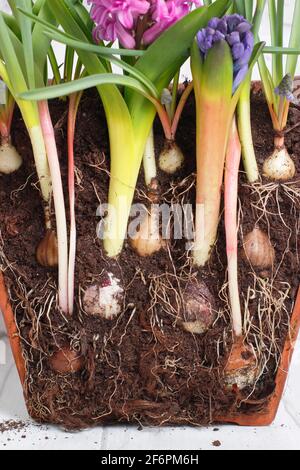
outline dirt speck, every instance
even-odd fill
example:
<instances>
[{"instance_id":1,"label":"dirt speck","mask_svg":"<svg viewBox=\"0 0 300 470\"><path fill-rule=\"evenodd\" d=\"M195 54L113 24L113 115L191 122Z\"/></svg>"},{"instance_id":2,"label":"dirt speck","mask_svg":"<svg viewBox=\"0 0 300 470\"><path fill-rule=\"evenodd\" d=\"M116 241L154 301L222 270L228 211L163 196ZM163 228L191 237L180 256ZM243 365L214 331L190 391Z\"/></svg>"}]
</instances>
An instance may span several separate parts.
<instances>
[{"instance_id":1,"label":"dirt speck","mask_svg":"<svg viewBox=\"0 0 300 470\"><path fill-rule=\"evenodd\" d=\"M213 441L212 445L215 447L221 447L222 444L221 443L219 440L214 440L216 441Z\"/></svg>"},{"instance_id":2,"label":"dirt speck","mask_svg":"<svg viewBox=\"0 0 300 470\"><path fill-rule=\"evenodd\" d=\"M6 432L13 431L19 432L24 431L24 429L29 425L24 422L19 420L20 421L12 420L6 420L8 421L0 422L0 433L2 434Z\"/></svg>"}]
</instances>

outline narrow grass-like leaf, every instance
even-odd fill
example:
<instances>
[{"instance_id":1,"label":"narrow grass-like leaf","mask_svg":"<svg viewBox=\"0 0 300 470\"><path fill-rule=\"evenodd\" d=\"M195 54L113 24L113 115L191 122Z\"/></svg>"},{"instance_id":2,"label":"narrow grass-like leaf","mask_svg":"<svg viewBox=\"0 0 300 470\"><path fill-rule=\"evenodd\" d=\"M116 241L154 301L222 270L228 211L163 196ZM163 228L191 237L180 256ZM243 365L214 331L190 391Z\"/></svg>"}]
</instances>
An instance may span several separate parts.
<instances>
[{"instance_id":1,"label":"narrow grass-like leaf","mask_svg":"<svg viewBox=\"0 0 300 470\"><path fill-rule=\"evenodd\" d=\"M24 54L26 69L27 83L29 88L35 87L35 68L33 48L32 39L32 22L28 16L22 15L18 10L18 21L20 25L23 46L24 50ZM19 7L28 12L31 13L32 9L32 4L31 0L16 0L16 6Z\"/></svg>"},{"instance_id":2,"label":"narrow grass-like leaf","mask_svg":"<svg viewBox=\"0 0 300 470\"><path fill-rule=\"evenodd\" d=\"M101 48L98 47L97 54L101 57L105 58L109 55L109 61L114 64L120 67L124 70L128 72L131 76L136 78L148 88L151 93L159 100L159 92L153 84L143 73L139 72L136 68L132 66L127 62L112 55L111 50L105 47ZM74 40L71 39L67 36L57 33L44 33L50 36L55 40L62 43L67 45L67 46L82 50L93 52L95 49L92 45ZM118 54L121 51L117 50ZM104 51L104 54L101 52Z\"/></svg>"},{"instance_id":3,"label":"narrow grass-like leaf","mask_svg":"<svg viewBox=\"0 0 300 470\"><path fill-rule=\"evenodd\" d=\"M35 90L31 90L20 94L19 97L24 100L32 100L36 101L47 100L64 96L101 85L111 84L129 87L140 93L148 99L152 100L157 98L156 96L150 95L147 88L134 78L117 74L107 74L103 73L103 74L92 75L69 82L49 87L40 88Z\"/></svg>"},{"instance_id":4,"label":"narrow grass-like leaf","mask_svg":"<svg viewBox=\"0 0 300 470\"><path fill-rule=\"evenodd\" d=\"M279 47L283 47L283 41L284 19L284 0L277 0L277 6L276 29L276 43L275 45ZM278 81L282 76L283 78L283 58L282 54L278 53L275 57L276 71Z\"/></svg>"},{"instance_id":5,"label":"narrow grass-like leaf","mask_svg":"<svg viewBox=\"0 0 300 470\"><path fill-rule=\"evenodd\" d=\"M263 50L263 53L266 54L277 54L279 53L285 55L295 55L299 56L300 54L300 45L299 48L281 47L265 46Z\"/></svg>"},{"instance_id":6,"label":"narrow grass-like leaf","mask_svg":"<svg viewBox=\"0 0 300 470\"><path fill-rule=\"evenodd\" d=\"M256 40L257 40L258 36L259 30L261 26L262 19L265 8L266 2L268 0L257 0L256 3L256 7L254 15L252 21L253 26L252 31Z\"/></svg>"},{"instance_id":7,"label":"narrow grass-like leaf","mask_svg":"<svg viewBox=\"0 0 300 470\"><path fill-rule=\"evenodd\" d=\"M300 0L295 0L295 4L291 34L289 44L289 48L293 49L295 48L299 48L300 46ZM296 70L298 59L297 55L289 55L287 60L286 69L286 73L290 73L294 77Z\"/></svg>"},{"instance_id":8,"label":"narrow grass-like leaf","mask_svg":"<svg viewBox=\"0 0 300 470\"><path fill-rule=\"evenodd\" d=\"M58 84L61 82L60 67L58 64L55 53L52 46L50 46L48 54L48 57L51 67L55 83Z\"/></svg>"},{"instance_id":9,"label":"narrow grass-like leaf","mask_svg":"<svg viewBox=\"0 0 300 470\"><path fill-rule=\"evenodd\" d=\"M246 4L245 0L235 0L234 2L234 6L237 12L238 10L239 14L245 17L246 17L246 13L245 2Z\"/></svg>"},{"instance_id":10,"label":"narrow grass-like leaf","mask_svg":"<svg viewBox=\"0 0 300 470\"><path fill-rule=\"evenodd\" d=\"M252 22L253 12L253 0L246 0L245 3L245 16L248 21Z\"/></svg>"},{"instance_id":11,"label":"narrow grass-like leaf","mask_svg":"<svg viewBox=\"0 0 300 470\"><path fill-rule=\"evenodd\" d=\"M1 12L3 18L7 26L11 29L18 38L20 41L21 39L21 32L18 24L15 18L10 14L4 13L6 12Z\"/></svg>"},{"instance_id":12,"label":"narrow grass-like leaf","mask_svg":"<svg viewBox=\"0 0 300 470\"><path fill-rule=\"evenodd\" d=\"M272 46L277 46L277 28L276 19L277 15L276 6L276 0L268 0L268 5L269 19L271 38L271 42ZM277 58L275 55L272 60L272 74L274 82L277 85L280 80L277 73Z\"/></svg>"},{"instance_id":13,"label":"narrow grass-like leaf","mask_svg":"<svg viewBox=\"0 0 300 470\"><path fill-rule=\"evenodd\" d=\"M22 92L27 89L27 84L26 79L21 68L20 64L11 40L9 29L4 21L1 12L0 14L0 48L1 54L4 59L8 76L14 77L14 81L15 85L14 90L14 94Z\"/></svg>"}]
</instances>

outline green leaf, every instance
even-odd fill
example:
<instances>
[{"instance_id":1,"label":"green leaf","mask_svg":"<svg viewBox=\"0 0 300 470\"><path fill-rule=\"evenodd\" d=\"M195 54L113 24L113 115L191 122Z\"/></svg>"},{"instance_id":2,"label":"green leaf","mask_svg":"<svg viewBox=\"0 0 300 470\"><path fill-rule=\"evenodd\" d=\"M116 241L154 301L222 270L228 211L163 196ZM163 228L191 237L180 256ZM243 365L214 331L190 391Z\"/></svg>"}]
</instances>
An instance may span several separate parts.
<instances>
[{"instance_id":1,"label":"green leaf","mask_svg":"<svg viewBox=\"0 0 300 470\"><path fill-rule=\"evenodd\" d=\"M159 92L153 84L145 75L140 72L133 66L123 60L116 57L112 55L112 51L105 47L101 48L97 46L97 55L104 58L109 56L109 61L114 64L120 67L124 70L128 72L132 76L136 78L148 88L150 92L159 100ZM68 36L64 36L58 33L51 33L51 37L55 40L62 43L67 45L67 46L86 51L94 52L94 47L91 47L92 45L74 40L69 38ZM117 50L118 54L121 51ZM50 35L50 33L46 33Z\"/></svg>"},{"instance_id":2,"label":"green leaf","mask_svg":"<svg viewBox=\"0 0 300 470\"><path fill-rule=\"evenodd\" d=\"M107 74L103 73L103 74L92 75L69 82L57 85L50 86L28 91L20 94L19 98L26 100L32 100L36 101L45 100L66 96L77 92L102 85L111 84L129 87L140 93L148 99L156 98L150 95L146 87L142 85L139 81L131 77L117 74Z\"/></svg>"},{"instance_id":3,"label":"green leaf","mask_svg":"<svg viewBox=\"0 0 300 470\"><path fill-rule=\"evenodd\" d=\"M260 29L264 11L265 9L266 4L266 0L256 0L256 7L254 15L252 19L253 28L252 29L256 42L258 39L258 34Z\"/></svg>"},{"instance_id":4,"label":"green leaf","mask_svg":"<svg viewBox=\"0 0 300 470\"><path fill-rule=\"evenodd\" d=\"M11 15L4 12L1 12L3 18L6 24L20 41L21 39L21 32L17 20L16 22L16 18Z\"/></svg>"},{"instance_id":5,"label":"green leaf","mask_svg":"<svg viewBox=\"0 0 300 470\"><path fill-rule=\"evenodd\" d=\"M300 26L299 28L300 20L300 4L299 0L296 0L295 5L291 32L289 44L289 48L293 49L300 47ZM289 55L287 60L286 69L286 74L290 73L293 78L294 78L296 71L298 59L298 55Z\"/></svg>"},{"instance_id":6,"label":"green leaf","mask_svg":"<svg viewBox=\"0 0 300 470\"><path fill-rule=\"evenodd\" d=\"M19 59L12 41L12 34L9 29L5 22L1 13L0 14L0 50L6 66L7 72L13 86L13 93L16 94L25 91L27 88L27 83L21 67Z\"/></svg>"},{"instance_id":7,"label":"green leaf","mask_svg":"<svg viewBox=\"0 0 300 470\"><path fill-rule=\"evenodd\" d=\"M272 76L267 66L265 59L263 55L261 55L258 60L259 69L264 89L267 101L270 105L275 105L276 103L276 98L274 90L275 88L275 84L274 84Z\"/></svg>"},{"instance_id":8,"label":"green leaf","mask_svg":"<svg viewBox=\"0 0 300 470\"><path fill-rule=\"evenodd\" d=\"M22 39L22 42L24 50L24 54L26 69L27 83L29 88L35 87L35 71L34 56L32 38L32 24L31 20L27 17L23 15L22 16L18 10L17 16L20 27ZM31 14L32 8L31 0L16 0L15 2L16 6L22 8Z\"/></svg>"},{"instance_id":9,"label":"green leaf","mask_svg":"<svg viewBox=\"0 0 300 470\"><path fill-rule=\"evenodd\" d=\"M234 0L234 4L235 10L236 11L241 15L245 17L246 17L246 11L245 4L245 0Z\"/></svg>"},{"instance_id":10,"label":"green leaf","mask_svg":"<svg viewBox=\"0 0 300 470\"><path fill-rule=\"evenodd\" d=\"M209 50L201 68L201 94L205 94L208 100L216 98L218 101L220 96L225 99L229 96L229 102L232 96L233 78L233 62L230 48L226 41L219 41ZM194 84L195 82L195 75L194 77ZM200 52L198 52L199 56Z\"/></svg>"},{"instance_id":11,"label":"green leaf","mask_svg":"<svg viewBox=\"0 0 300 470\"><path fill-rule=\"evenodd\" d=\"M44 28L39 24L35 24L33 29L32 40L34 55L35 63L38 69L42 72L47 64L47 57L50 47L52 40L51 38L45 36L43 33ZM49 6L49 2L47 1L42 4L38 13L38 18L42 20L46 21L50 24L54 25L58 24ZM43 83L37 83L41 86Z\"/></svg>"},{"instance_id":12,"label":"green leaf","mask_svg":"<svg viewBox=\"0 0 300 470\"><path fill-rule=\"evenodd\" d=\"M299 48L281 47L264 46L263 53L266 54L277 54L279 53L285 55L295 55L299 56L300 54L300 45Z\"/></svg>"}]
</instances>

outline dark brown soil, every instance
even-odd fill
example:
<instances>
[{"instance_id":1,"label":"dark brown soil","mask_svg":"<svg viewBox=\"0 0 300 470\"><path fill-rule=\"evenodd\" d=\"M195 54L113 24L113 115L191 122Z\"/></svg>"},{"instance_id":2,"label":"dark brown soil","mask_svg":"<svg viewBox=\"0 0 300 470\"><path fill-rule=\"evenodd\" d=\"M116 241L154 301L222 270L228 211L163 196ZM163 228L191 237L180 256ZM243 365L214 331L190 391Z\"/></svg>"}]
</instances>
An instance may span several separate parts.
<instances>
[{"instance_id":1,"label":"dark brown soil","mask_svg":"<svg viewBox=\"0 0 300 470\"><path fill-rule=\"evenodd\" d=\"M262 373L255 389L245 390L242 397L224 387L223 371L232 342L232 336L226 286L226 259L223 222L220 223L219 238L208 268L196 270L187 259L184 242L177 242L149 259L139 258L127 243L118 261L107 260L96 234L98 203L106 201L109 163L108 137L102 107L95 92L84 94L79 113L75 147L76 159L76 204L78 239L76 271L76 306L73 318L65 318L54 306L56 271L37 266L35 255L36 246L43 236L43 215L29 141L20 116L16 114L13 127L13 141L26 162L17 174L0 178L0 224L3 247L2 263L21 334L27 366L26 397L29 412L37 421L62 424L68 428L78 428L108 422L133 422L145 425L190 424L203 425L216 421L218 417L239 406L242 412L250 413L261 408L274 388L274 380L284 342L288 332L289 319L299 283L299 240L300 214L299 193L292 192L300 189L300 127L287 134L287 145L297 164L297 178L288 185L278 185L250 188L245 182L240 185L240 241L258 223L260 228L268 232L276 251L276 263L273 271L254 271L247 262L240 261L239 272L242 304L246 307L245 324L248 342L256 349ZM160 174L163 198L167 201L194 202L195 140L195 116L194 101L190 98L178 131L178 143L186 155L186 167L172 182ZM192 277L205 282L214 297L218 318L213 327L204 335L192 335L183 330L178 320L182 313L182 293ZM121 280L126 292L124 310L117 320L109 321L86 315L80 307L80 300L86 287L100 280L108 271ZM272 129L266 105L260 93L253 95L253 130L259 165L272 152ZM69 345L82 356L83 369L70 375L59 374L50 368L49 358L57 349ZM66 182L66 103L57 101L51 105L63 175ZM161 129L156 123L157 151L164 145ZM300 111L292 109L289 126L300 120ZM135 200L145 202L141 195L144 188L141 178Z\"/></svg>"}]
</instances>

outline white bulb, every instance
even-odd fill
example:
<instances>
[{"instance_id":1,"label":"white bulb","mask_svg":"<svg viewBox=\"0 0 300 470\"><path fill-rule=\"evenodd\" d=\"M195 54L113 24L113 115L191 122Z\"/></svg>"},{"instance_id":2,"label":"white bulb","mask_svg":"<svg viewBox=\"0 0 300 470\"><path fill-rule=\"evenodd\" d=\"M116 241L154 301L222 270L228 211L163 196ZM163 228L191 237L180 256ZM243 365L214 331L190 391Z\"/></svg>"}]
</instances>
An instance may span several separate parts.
<instances>
[{"instance_id":1,"label":"white bulb","mask_svg":"<svg viewBox=\"0 0 300 470\"><path fill-rule=\"evenodd\" d=\"M159 166L162 171L168 174L173 174L177 172L182 166L184 161L184 156L180 148L174 143L172 143L167 145L160 155L159 160Z\"/></svg>"},{"instance_id":2,"label":"white bulb","mask_svg":"<svg viewBox=\"0 0 300 470\"><path fill-rule=\"evenodd\" d=\"M265 162L263 166L263 172L264 176L277 181L286 181L291 179L295 176L296 172L295 164L288 153L285 147L280 149L276 149L273 153Z\"/></svg>"},{"instance_id":3,"label":"white bulb","mask_svg":"<svg viewBox=\"0 0 300 470\"><path fill-rule=\"evenodd\" d=\"M120 285L120 280L114 277L113 273L108 273L106 281L99 284L96 284L88 287L84 294L83 303L85 313L95 316L99 316L108 320L112 320L121 313L123 307L124 289Z\"/></svg>"},{"instance_id":4,"label":"white bulb","mask_svg":"<svg viewBox=\"0 0 300 470\"><path fill-rule=\"evenodd\" d=\"M146 214L145 218L141 223L140 229L136 235L131 239L132 246L141 257L149 257L160 251L165 246L165 242L160 235L159 224L159 211L157 206L153 206L150 212L150 214Z\"/></svg>"},{"instance_id":5,"label":"white bulb","mask_svg":"<svg viewBox=\"0 0 300 470\"><path fill-rule=\"evenodd\" d=\"M8 175L16 171L21 167L22 163L22 159L21 157L15 148L15 147L9 144L5 144L0 147L0 173Z\"/></svg>"}]
</instances>

